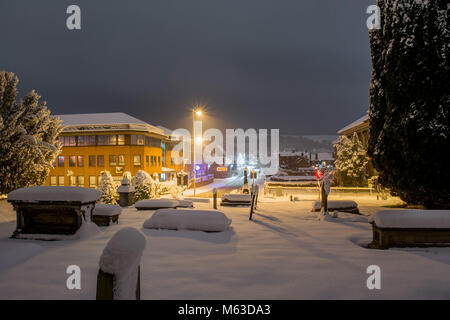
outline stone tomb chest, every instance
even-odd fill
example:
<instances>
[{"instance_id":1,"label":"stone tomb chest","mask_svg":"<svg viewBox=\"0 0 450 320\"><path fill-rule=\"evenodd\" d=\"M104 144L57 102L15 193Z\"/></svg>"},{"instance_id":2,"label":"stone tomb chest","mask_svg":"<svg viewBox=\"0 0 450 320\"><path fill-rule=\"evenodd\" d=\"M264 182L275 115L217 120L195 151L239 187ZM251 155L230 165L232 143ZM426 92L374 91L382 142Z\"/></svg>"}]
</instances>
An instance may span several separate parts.
<instances>
[{"instance_id":1,"label":"stone tomb chest","mask_svg":"<svg viewBox=\"0 0 450 320\"><path fill-rule=\"evenodd\" d=\"M16 212L16 229L11 237L16 238L25 238L21 235L33 234L50 235L72 235L76 233L84 221L92 221L92 211L96 202L101 197L101 192L95 189L79 187L51 186L36 186L34 187L23 188L12 191L8 195L8 200L13 206Z\"/></svg>"}]
</instances>

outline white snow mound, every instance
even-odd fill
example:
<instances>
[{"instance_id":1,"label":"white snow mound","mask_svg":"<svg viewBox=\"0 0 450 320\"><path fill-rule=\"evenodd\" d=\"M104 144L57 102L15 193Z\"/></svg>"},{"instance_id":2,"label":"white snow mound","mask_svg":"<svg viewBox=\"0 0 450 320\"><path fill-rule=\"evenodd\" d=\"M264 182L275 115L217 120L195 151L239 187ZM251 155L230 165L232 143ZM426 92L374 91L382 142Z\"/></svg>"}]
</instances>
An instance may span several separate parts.
<instances>
[{"instance_id":1,"label":"white snow mound","mask_svg":"<svg viewBox=\"0 0 450 320\"><path fill-rule=\"evenodd\" d=\"M351 208L357 208L357 203L354 201L348 200L344 201L340 201L332 200L333 201L328 201L327 204L328 210L333 211L333 210ZM316 210L320 210L321 208L321 203L320 201L317 201L313 202L313 209Z\"/></svg>"},{"instance_id":2,"label":"white snow mound","mask_svg":"<svg viewBox=\"0 0 450 320\"><path fill-rule=\"evenodd\" d=\"M221 211L211 210L169 209L159 209L154 213L152 217L145 221L143 225L144 228L153 229L192 230L212 232L217 232L227 230L232 221Z\"/></svg>"},{"instance_id":3,"label":"white snow mound","mask_svg":"<svg viewBox=\"0 0 450 320\"><path fill-rule=\"evenodd\" d=\"M381 228L435 228L450 229L450 210L383 210L372 215L369 219L369 223L374 223Z\"/></svg>"},{"instance_id":4,"label":"white snow mound","mask_svg":"<svg viewBox=\"0 0 450 320\"><path fill-rule=\"evenodd\" d=\"M136 299L136 292L139 266L142 254L146 244L146 239L144 235L133 227L127 227L118 231L109 241L104 249L100 258L99 265L100 269L107 273L115 275L113 292L115 300L132 300Z\"/></svg>"},{"instance_id":5,"label":"white snow mound","mask_svg":"<svg viewBox=\"0 0 450 320\"><path fill-rule=\"evenodd\" d=\"M247 194L225 194L223 195L222 196L222 201L239 202L251 202L251 195Z\"/></svg>"},{"instance_id":6,"label":"white snow mound","mask_svg":"<svg viewBox=\"0 0 450 320\"><path fill-rule=\"evenodd\" d=\"M33 202L46 201L68 201L86 203L97 201L101 196L101 191L90 188L62 186L32 186L34 187L21 188L13 191L8 194L8 200L13 201Z\"/></svg>"},{"instance_id":7,"label":"white snow mound","mask_svg":"<svg viewBox=\"0 0 450 320\"><path fill-rule=\"evenodd\" d=\"M120 215L122 211L122 208L119 206L111 204L96 204L94 209L93 211L93 215L104 216L109 216Z\"/></svg>"},{"instance_id":8,"label":"white snow mound","mask_svg":"<svg viewBox=\"0 0 450 320\"><path fill-rule=\"evenodd\" d=\"M109 241L105 247L100 258L99 266L104 272L116 275L127 273L130 268L136 263L139 264L142 253L146 245L146 239L144 235L136 229L131 227L125 227L118 231Z\"/></svg>"},{"instance_id":9,"label":"white snow mound","mask_svg":"<svg viewBox=\"0 0 450 320\"><path fill-rule=\"evenodd\" d=\"M164 208L174 208L178 206L179 205L179 201L174 199L165 199L161 198L163 199L148 199L139 201L134 204L135 208L140 209L145 209L152 210Z\"/></svg>"},{"instance_id":10,"label":"white snow mound","mask_svg":"<svg viewBox=\"0 0 450 320\"><path fill-rule=\"evenodd\" d=\"M178 207L187 208L192 208L193 206L193 202L189 200L176 200L180 203L176 206Z\"/></svg>"}]
</instances>

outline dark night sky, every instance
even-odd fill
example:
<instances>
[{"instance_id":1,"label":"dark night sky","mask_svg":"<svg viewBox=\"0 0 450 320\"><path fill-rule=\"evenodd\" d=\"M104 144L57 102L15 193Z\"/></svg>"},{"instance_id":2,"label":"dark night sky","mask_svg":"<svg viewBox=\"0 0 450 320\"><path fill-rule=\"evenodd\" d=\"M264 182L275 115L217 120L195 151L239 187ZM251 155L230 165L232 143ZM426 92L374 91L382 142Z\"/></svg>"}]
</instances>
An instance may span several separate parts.
<instances>
[{"instance_id":1,"label":"dark night sky","mask_svg":"<svg viewBox=\"0 0 450 320\"><path fill-rule=\"evenodd\" d=\"M190 127L190 107L198 102L207 105L207 126L222 128L280 128L280 134L335 134L337 130L363 115L368 108L368 94L371 68L366 8L376 0L308 0L220 0L64 1L37 1L1 0L0 5L0 70L14 71L20 79L20 97L33 88L44 97L53 113L125 112L152 124L159 124L171 128ZM71 4L80 5L82 13L82 30L72 32L66 28L66 7Z\"/></svg>"}]
</instances>

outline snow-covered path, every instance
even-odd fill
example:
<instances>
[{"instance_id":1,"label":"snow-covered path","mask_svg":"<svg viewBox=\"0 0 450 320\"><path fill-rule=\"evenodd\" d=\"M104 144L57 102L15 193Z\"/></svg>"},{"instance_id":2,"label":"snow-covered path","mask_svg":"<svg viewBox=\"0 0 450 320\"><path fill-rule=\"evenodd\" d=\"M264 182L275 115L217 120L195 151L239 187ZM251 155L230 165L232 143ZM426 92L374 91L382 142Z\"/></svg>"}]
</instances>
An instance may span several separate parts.
<instances>
[{"instance_id":1,"label":"snow-covered path","mask_svg":"<svg viewBox=\"0 0 450 320\"><path fill-rule=\"evenodd\" d=\"M152 211L138 211L130 207L121 216L119 225L103 228L101 232L85 240L52 242L18 240L8 239L15 226L14 222L0 223L0 299L30 298L35 299L94 299L99 257L106 243L116 231L125 226L133 226L145 234L148 241L141 263L142 299L341 299L345 298L364 299L410 299L427 298L450 299L450 248L425 248L374 250L361 247L371 240L371 230L366 217L342 213L334 222L319 222L310 210L311 201L292 202L269 199L261 199L253 221L248 220L249 208L221 208L233 222L229 231L218 233L208 233L191 231L148 230L142 228L143 221L152 215ZM72 264L80 265L82 275L82 290L66 290L66 267ZM365 271L369 265L378 265L381 269L381 290L370 290L365 286L368 275ZM212 203L195 203L197 208L211 209ZM376 209L368 203L367 208Z\"/></svg>"}]
</instances>

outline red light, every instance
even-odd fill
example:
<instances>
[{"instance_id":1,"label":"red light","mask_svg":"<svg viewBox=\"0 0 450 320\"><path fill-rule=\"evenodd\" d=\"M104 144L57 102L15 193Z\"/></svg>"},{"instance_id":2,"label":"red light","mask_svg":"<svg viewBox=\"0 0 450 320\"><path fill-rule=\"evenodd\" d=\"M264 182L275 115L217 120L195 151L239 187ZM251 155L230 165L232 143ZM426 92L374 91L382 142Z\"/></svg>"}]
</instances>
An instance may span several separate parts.
<instances>
[{"instance_id":1,"label":"red light","mask_svg":"<svg viewBox=\"0 0 450 320\"><path fill-rule=\"evenodd\" d=\"M317 170L316 173L316 178L319 179L322 177L322 172L319 170Z\"/></svg>"}]
</instances>

